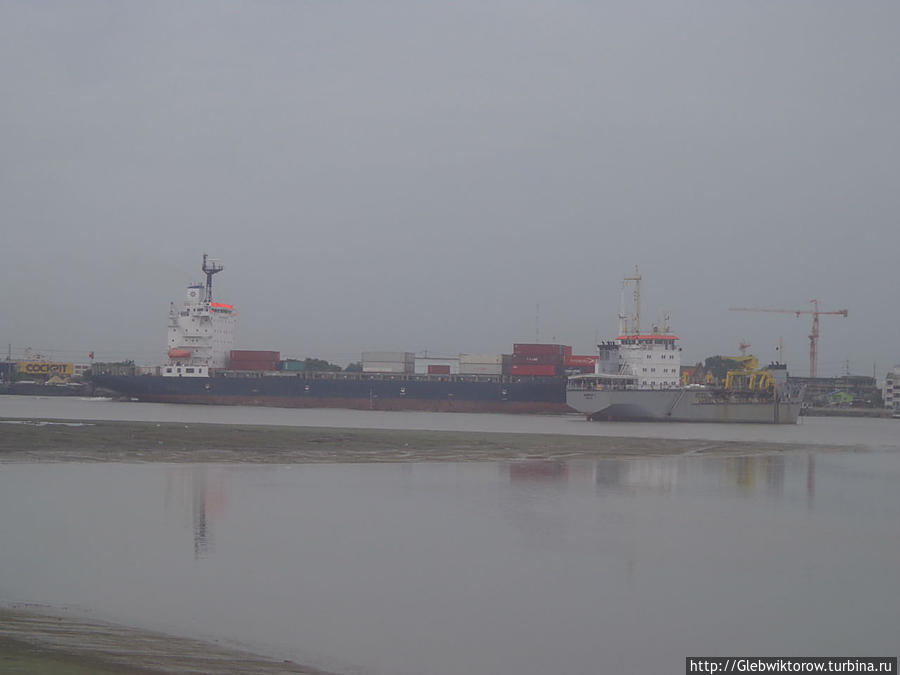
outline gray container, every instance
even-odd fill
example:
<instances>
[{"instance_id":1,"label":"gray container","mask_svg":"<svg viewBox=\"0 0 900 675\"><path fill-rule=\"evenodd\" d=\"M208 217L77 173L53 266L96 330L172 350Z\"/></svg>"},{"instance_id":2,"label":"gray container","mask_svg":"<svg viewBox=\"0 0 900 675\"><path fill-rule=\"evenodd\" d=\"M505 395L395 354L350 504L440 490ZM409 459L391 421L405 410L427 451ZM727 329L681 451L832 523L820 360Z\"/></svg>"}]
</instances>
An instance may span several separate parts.
<instances>
[{"instance_id":1,"label":"gray container","mask_svg":"<svg viewBox=\"0 0 900 675\"><path fill-rule=\"evenodd\" d=\"M416 355L412 352L398 352L376 351L362 353L362 359L364 363L368 361L386 363L391 362L410 363L414 363Z\"/></svg>"},{"instance_id":2,"label":"gray container","mask_svg":"<svg viewBox=\"0 0 900 675\"><path fill-rule=\"evenodd\" d=\"M460 363L459 372L462 375L487 375L498 376L503 374L503 368L502 364L476 363Z\"/></svg>"},{"instance_id":3,"label":"gray container","mask_svg":"<svg viewBox=\"0 0 900 675\"><path fill-rule=\"evenodd\" d=\"M411 374L413 371L413 364L401 362L363 361L363 372L368 373L382 373L405 374Z\"/></svg>"},{"instance_id":4,"label":"gray container","mask_svg":"<svg viewBox=\"0 0 900 675\"><path fill-rule=\"evenodd\" d=\"M459 360L460 364L492 364L501 365L503 361L503 355L491 354L460 354Z\"/></svg>"}]
</instances>

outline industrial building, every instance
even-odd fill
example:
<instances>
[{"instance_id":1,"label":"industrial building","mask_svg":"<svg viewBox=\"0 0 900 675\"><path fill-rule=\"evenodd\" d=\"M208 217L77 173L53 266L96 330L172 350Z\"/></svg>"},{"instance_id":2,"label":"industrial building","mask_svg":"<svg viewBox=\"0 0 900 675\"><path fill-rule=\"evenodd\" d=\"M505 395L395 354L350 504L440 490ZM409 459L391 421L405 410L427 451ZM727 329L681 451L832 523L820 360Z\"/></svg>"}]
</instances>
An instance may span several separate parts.
<instances>
[{"instance_id":1,"label":"industrial building","mask_svg":"<svg viewBox=\"0 0 900 675\"><path fill-rule=\"evenodd\" d=\"M883 395L884 407L890 409L896 414L900 414L900 365L896 365L886 374L884 382Z\"/></svg>"}]
</instances>

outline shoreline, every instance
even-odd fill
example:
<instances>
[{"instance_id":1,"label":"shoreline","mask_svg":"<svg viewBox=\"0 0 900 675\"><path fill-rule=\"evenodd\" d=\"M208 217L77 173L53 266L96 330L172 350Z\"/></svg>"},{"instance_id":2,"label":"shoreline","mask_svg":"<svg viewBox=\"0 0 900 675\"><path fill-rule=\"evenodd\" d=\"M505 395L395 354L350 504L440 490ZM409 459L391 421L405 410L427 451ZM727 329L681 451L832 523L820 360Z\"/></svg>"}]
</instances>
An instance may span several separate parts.
<instances>
[{"instance_id":1,"label":"shoreline","mask_svg":"<svg viewBox=\"0 0 900 675\"><path fill-rule=\"evenodd\" d=\"M728 441L492 432L438 431L180 423L12 418L0 418L0 463L78 462L171 463L260 463L264 464L442 462L587 459L680 456L734 456L781 453L791 451L858 451L862 447L791 443Z\"/></svg>"},{"instance_id":2,"label":"shoreline","mask_svg":"<svg viewBox=\"0 0 900 675\"><path fill-rule=\"evenodd\" d=\"M60 608L22 603L0 604L0 668L5 672L38 672L53 675L129 674L200 673L211 675L263 675L289 673L304 675L330 675L324 671L299 665L291 661L272 659L217 643L181 637L88 619Z\"/></svg>"}]
</instances>

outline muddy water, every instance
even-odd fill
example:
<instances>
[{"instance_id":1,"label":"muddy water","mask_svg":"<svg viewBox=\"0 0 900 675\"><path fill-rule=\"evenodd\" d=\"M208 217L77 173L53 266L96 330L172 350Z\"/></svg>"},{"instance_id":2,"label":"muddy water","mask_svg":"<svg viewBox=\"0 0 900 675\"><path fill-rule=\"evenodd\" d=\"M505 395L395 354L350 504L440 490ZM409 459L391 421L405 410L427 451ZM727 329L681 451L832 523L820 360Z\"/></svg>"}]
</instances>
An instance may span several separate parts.
<instances>
[{"instance_id":1,"label":"muddy water","mask_svg":"<svg viewBox=\"0 0 900 675\"><path fill-rule=\"evenodd\" d=\"M900 557L900 452L873 451L728 458L692 457L560 462L257 466L239 465L13 464L0 467L0 600L64 605L93 618L229 644L339 672L410 675L681 672L685 655L895 655L900 635L900 592L896 564Z\"/></svg>"}]
</instances>

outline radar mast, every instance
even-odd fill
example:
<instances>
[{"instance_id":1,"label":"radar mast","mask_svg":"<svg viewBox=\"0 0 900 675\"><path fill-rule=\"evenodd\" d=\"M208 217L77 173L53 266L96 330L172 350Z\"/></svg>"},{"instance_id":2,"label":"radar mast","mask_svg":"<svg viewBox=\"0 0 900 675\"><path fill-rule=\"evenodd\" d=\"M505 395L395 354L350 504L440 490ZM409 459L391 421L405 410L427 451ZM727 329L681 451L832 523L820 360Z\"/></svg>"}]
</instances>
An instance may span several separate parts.
<instances>
[{"instance_id":1,"label":"radar mast","mask_svg":"<svg viewBox=\"0 0 900 675\"><path fill-rule=\"evenodd\" d=\"M222 271L224 267L218 259L208 259L208 255L204 252L203 257L202 271L206 274L206 302L212 302L212 278L214 274Z\"/></svg>"}]
</instances>

